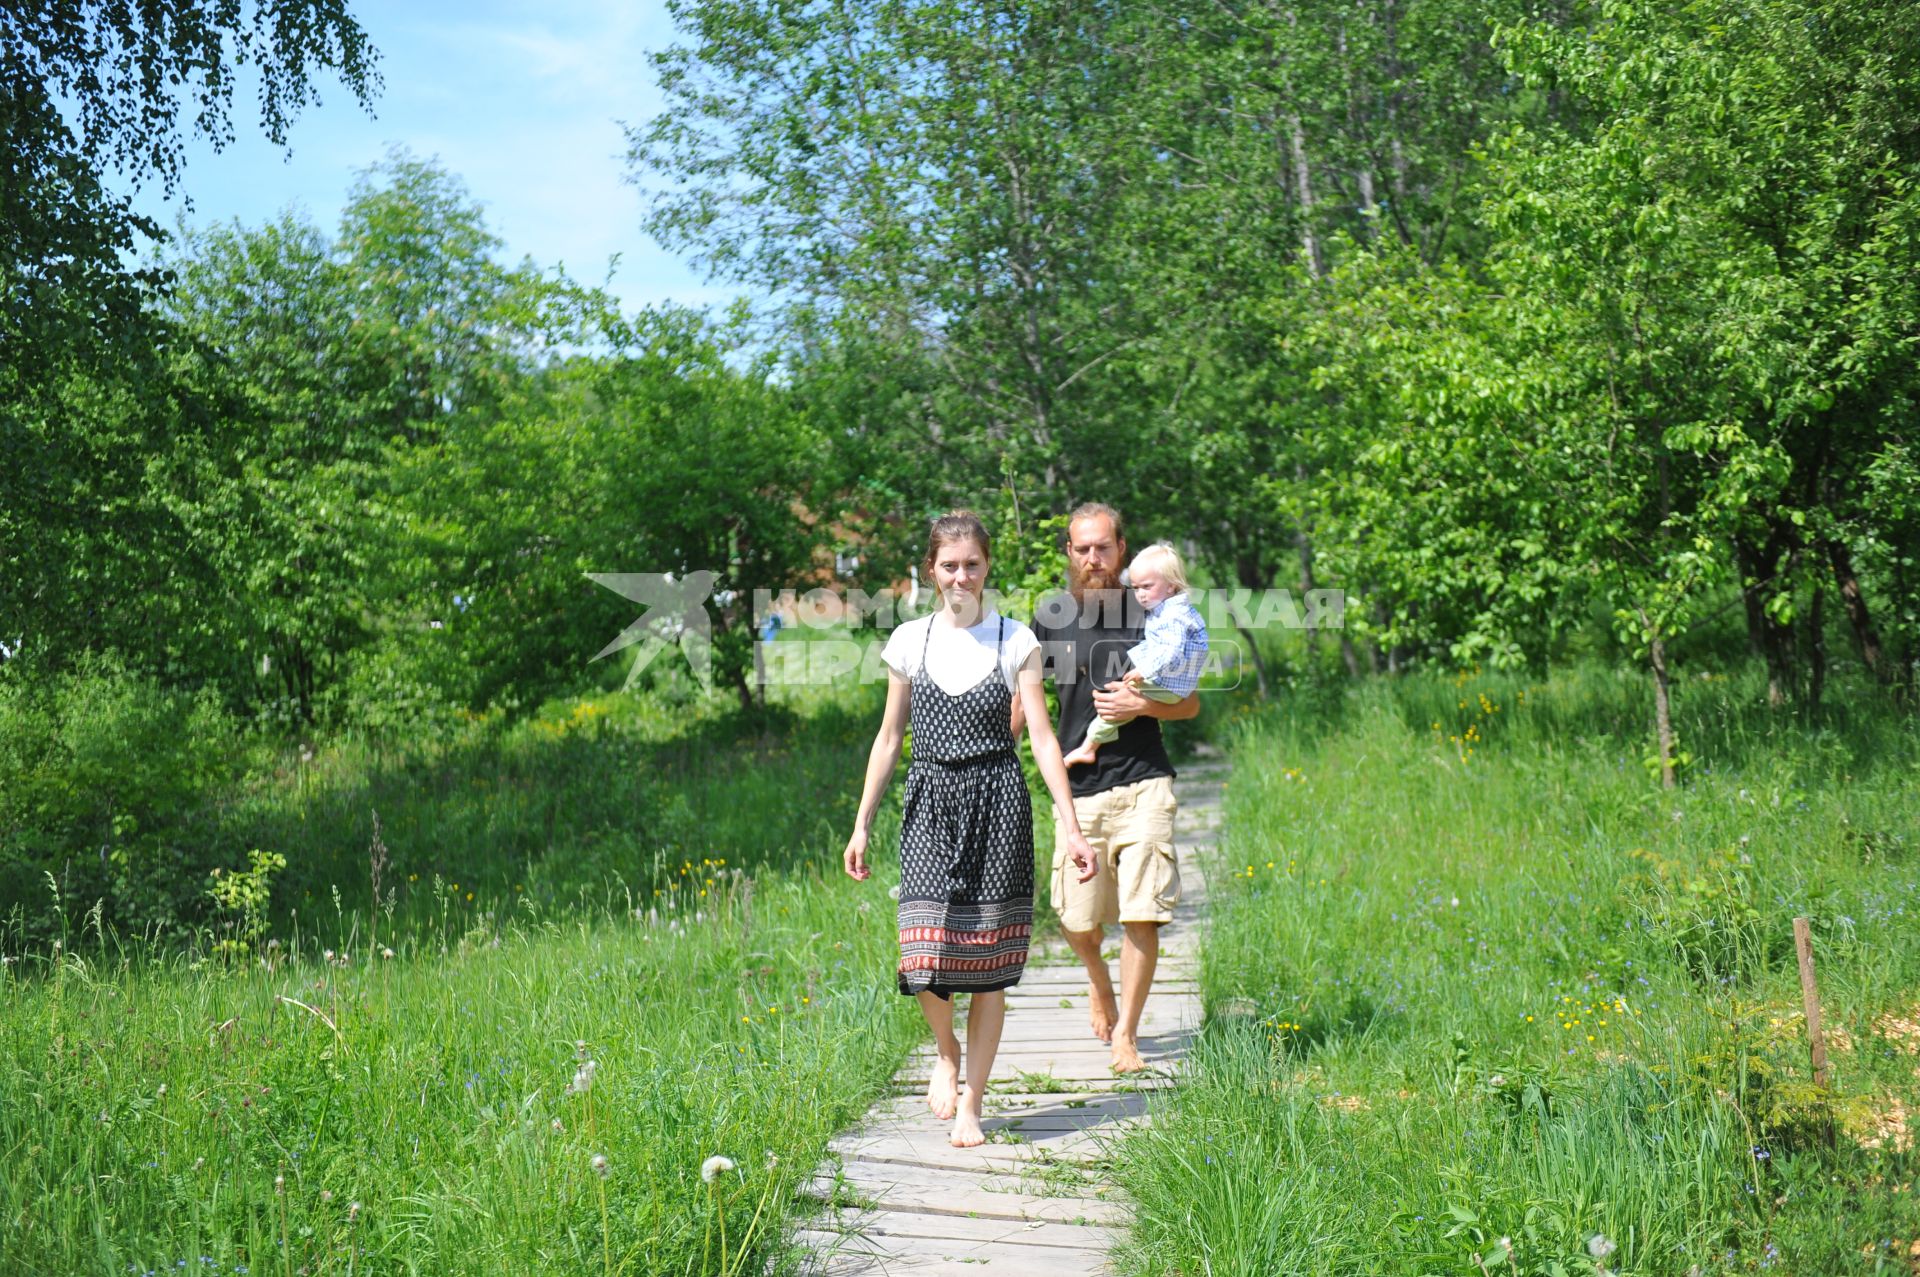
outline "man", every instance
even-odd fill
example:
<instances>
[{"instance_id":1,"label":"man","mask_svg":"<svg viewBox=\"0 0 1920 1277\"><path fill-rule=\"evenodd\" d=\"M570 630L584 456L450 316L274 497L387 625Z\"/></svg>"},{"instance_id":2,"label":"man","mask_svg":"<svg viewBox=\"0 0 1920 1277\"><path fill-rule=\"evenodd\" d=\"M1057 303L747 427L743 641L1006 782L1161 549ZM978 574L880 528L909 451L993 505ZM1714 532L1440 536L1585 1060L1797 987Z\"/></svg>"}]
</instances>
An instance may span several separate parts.
<instances>
[{"instance_id":1,"label":"man","mask_svg":"<svg viewBox=\"0 0 1920 1277\"><path fill-rule=\"evenodd\" d=\"M1033 624L1059 692L1058 739L1081 741L1095 715L1125 721L1116 740L1104 746L1092 763L1068 769L1072 797L1080 828L1098 855L1099 871L1088 883L1069 871L1057 813L1051 901L1070 945L1086 967L1090 979L1091 1025L1095 1036L1111 1044L1113 1071L1124 1074L1144 1069L1137 1042L1140 1019L1158 959L1160 926L1171 920L1180 885L1171 832L1177 803L1171 786L1174 775L1157 720L1191 719L1200 710L1196 694L1169 705L1150 700L1122 683L1126 650L1141 639L1145 616L1118 580L1127 553L1120 514L1108 505L1088 502L1071 513L1065 545L1070 592L1041 603ZM1117 1002L1102 948L1106 927L1122 927L1120 974L1124 1002Z\"/></svg>"}]
</instances>

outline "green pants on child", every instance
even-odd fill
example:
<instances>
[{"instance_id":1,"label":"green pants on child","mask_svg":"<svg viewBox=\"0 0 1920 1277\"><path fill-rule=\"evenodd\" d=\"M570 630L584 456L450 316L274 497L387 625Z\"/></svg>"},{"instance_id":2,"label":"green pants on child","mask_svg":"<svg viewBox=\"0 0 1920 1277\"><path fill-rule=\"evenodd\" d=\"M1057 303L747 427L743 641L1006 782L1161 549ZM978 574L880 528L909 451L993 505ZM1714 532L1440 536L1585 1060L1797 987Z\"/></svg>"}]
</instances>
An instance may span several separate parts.
<instances>
[{"instance_id":1,"label":"green pants on child","mask_svg":"<svg viewBox=\"0 0 1920 1277\"><path fill-rule=\"evenodd\" d=\"M1121 724L1104 718L1096 717L1087 732L1084 745L1101 746L1117 738ZM1134 689L1148 699L1165 704L1171 704L1184 700L1184 695L1169 690L1148 677L1140 681Z\"/></svg>"}]
</instances>

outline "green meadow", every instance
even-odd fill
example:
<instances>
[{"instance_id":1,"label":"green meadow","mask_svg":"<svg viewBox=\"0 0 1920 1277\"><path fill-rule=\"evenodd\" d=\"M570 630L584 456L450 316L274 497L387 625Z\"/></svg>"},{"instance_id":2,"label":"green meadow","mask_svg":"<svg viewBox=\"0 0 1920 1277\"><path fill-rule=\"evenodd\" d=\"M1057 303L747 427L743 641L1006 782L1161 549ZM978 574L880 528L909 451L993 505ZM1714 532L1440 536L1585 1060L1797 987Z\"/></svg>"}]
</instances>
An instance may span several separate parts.
<instances>
[{"instance_id":1,"label":"green meadow","mask_svg":"<svg viewBox=\"0 0 1920 1277\"><path fill-rule=\"evenodd\" d=\"M1677 697L1678 730L1697 761L1681 788L1664 792L1647 774L1644 680L1593 668L1545 678L1425 675L1355 687L1308 688L1235 711L1225 733L1235 765L1202 973L1208 1020L1185 1087L1117 1151L1120 1178L1140 1204L1123 1271L1145 1275L1907 1273L1920 1229L1912 1114L1920 1088L1920 739L1909 717L1860 697L1812 717L1764 710L1758 687L1718 677L1689 681ZM1793 936L1794 916L1809 916L1830 1070L1825 1087L1813 1081Z\"/></svg>"},{"instance_id":2,"label":"green meadow","mask_svg":"<svg viewBox=\"0 0 1920 1277\"><path fill-rule=\"evenodd\" d=\"M857 888L840 877L837 858L872 726L866 706L817 701L743 720L667 694L569 698L511 726L476 723L434 745L396 753L353 742L261 756L202 819L231 851L200 883L221 904L211 925L164 944L120 936L50 879L44 916L10 920L0 1022L1 1270L11 1273L522 1273L727 1274L781 1271L784 1227L831 1134L865 1110L917 1033L917 1016L890 988L896 941L884 874ZM249 860L242 847L292 862Z\"/></svg>"}]
</instances>

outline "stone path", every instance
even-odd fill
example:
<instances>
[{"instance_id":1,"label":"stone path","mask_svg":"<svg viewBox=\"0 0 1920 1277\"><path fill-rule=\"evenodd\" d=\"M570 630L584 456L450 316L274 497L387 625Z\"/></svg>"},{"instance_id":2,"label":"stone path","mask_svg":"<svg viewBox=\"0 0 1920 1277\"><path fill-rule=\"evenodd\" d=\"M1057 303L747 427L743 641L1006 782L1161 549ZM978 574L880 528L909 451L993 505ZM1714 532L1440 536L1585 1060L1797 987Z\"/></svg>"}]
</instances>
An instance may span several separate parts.
<instances>
[{"instance_id":1,"label":"stone path","mask_svg":"<svg viewBox=\"0 0 1920 1277\"><path fill-rule=\"evenodd\" d=\"M955 1149L946 1142L950 1123L937 1120L925 1108L924 1095L932 1045L917 1050L895 1078L895 1094L876 1103L859 1126L838 1136L811 1192L842 1203L805 1222L795 1239L808 1251L810 1277L975 1277L994 1272L1025 1277L1091 1277L1108 1271L1106 1253L1125 1227L1126 1207L1102 1171L1103 1145L1145 1117L1146 1092L1172 1084L1201 1015L1196 981L1198 925L1207 897L1198 853L1218 839L1224 762L1210 755L1183 766L1176 784L1180 805L1176 834L1184 896L1177 921L1162 929L1162 952L1141 1028L1140 1047L1153 1072L1122 1079L1110 1074L1108 1047L1091 1036L1085 974L1058 941L1045 956L1037 951L1022 983L1010 993L1007 1022L983 1114L988 1143L974 1149ZM1117 936L1109 935L1109 961L1116 955Z\"/></svg>"}]
</instances>

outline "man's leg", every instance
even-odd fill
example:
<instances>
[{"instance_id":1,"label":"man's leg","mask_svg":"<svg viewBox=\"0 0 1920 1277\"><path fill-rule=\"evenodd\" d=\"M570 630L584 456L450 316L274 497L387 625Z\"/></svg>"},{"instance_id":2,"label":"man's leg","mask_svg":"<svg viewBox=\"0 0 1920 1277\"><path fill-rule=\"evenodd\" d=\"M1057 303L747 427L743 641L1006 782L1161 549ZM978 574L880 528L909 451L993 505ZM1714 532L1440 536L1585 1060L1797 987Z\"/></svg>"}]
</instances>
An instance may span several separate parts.
<instances>
[{"instance_id":1,"label":"man's leg","mask_svg":"<svg viewBox=\"0 0 1920 1277\"><path fill-rule=\"evenodd\" d=\"M1147 1067L1138 1052L1138 1029L1157 963L1159 922L1124 922L1120 959L1121 987L1118 1024L1112 1036L1112 1067L1115 1072L1124 1073L1138 1071Z\"/></svg>"},{"instance_id":2,"label":"man's leg","mask_svg":"<svg viewBox=\"0 0 1920 1277\"><path fill-rule=\"evenodd\" d=\"M1104 1042L1111 1042L1119 1012L1109 970L1101 951L1104 939L1104 930L1064 932L1069 945L1085 967L1089 977L1090 1021L1093 1035Z\"/></svg>"},{"instance_id":3,"label":"man's leg","mask_svg":"<svg viewBox=\"0 0 1920 1277\"><path fill-rule=\"evenodd\" d=\"M1107 793L1073 799L1080 830L1094 849L1100 870L1090 882L1081 883L1067 856L1064 831L1056 813L1056 837L1050 900L1070 947L1089 973L1090 1028L1097 1039L1109 1042L1119 1013L1109 970L1101 953L1105 928L1119 920L1119 904L1112 857L1107 838Z\"/></svg>"},{"instance_id":4,"label":"man's leg","mask_svg":"<svg viewBox=\"0 0 1920 1277\"><path fill-rule=\"evenodd\" d=\"M1138 1050L1139 1025L1157 964L1160 927L1171 920L1180 892L1177 859L1171 836L1177 802L1169 778L1161 777L1126 787L1132 791L1125 816L1115 813L1110 841L1117 868L1115 874L1123 932L1121 954L1121 999L1118 1022L1112 1039L1112 1067L1117 1073L1131 1073L1147 1067Z\"/></svg>"}]
</instances>

